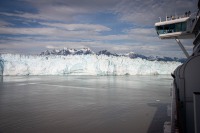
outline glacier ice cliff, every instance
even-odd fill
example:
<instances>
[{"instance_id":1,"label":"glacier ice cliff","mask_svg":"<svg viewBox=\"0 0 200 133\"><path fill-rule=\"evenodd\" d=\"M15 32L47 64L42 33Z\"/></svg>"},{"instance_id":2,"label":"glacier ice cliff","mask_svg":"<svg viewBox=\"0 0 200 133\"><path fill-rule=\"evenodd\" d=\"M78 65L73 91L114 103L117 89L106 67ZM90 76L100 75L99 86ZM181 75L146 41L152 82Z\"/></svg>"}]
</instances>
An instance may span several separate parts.
<instances>
[{"instance_id":1,"label":"glacier ice cliff","mask_svg":"<svg viewBox=\"0 0 200 133\"><path fill-rule=\"evenodd\" d=\"M70 55L66 56L58 55L31 55L5 54L0 54L0 75L147 75L164 74L168 74L172 73L177 66L182 64L179 62L149 61L144 59L139 58L131 59L127 57L121 57L101 55L87 54L89 55Z\"/></svg>"}]
</instances>

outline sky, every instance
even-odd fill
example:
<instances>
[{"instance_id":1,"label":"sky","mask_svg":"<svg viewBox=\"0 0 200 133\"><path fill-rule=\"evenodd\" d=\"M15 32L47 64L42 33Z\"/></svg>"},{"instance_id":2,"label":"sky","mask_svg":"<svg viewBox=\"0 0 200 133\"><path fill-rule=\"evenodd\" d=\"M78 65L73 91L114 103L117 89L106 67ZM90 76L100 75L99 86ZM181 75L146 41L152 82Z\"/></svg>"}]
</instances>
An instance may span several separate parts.
<instances>
[{"instance_id":1,"label":"sky","mask_svg":"<svg viewBox=\"0 0 200 133\"><path fill-rule=\"evenodd\" d=\"M166 16L179 15L183 15L186 11L197 12L197 0L0 0L0 53L38 54L48 49L54 49L73 48L77 49L84 48L89 48L96 52L105 49L114 53L121 53L134 52L139 54L175 57L185 57L175 40L162 40L158 38L154 26L155 22L158 22L160 16L164 20ZM192 51L192 44L193 40L181 40L188 51Z\"/></svg>"}]
</instances>

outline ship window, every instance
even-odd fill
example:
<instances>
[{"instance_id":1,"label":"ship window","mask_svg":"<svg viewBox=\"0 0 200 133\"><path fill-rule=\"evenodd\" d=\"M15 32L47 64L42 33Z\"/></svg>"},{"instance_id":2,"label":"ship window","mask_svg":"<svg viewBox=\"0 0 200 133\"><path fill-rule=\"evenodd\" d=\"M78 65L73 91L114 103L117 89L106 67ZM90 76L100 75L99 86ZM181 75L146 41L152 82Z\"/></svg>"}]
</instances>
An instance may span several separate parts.
<instances>
[{"instance_id":1,"label":"ship window","mask_svg":"<svg viewBox=\"0 0 200 133\"><path fill-rule=\"evenodd\" d=\"M171 24L162 26L157 26L156 29L158 34L164 34L176 32L186 31L187 22L186 24L186 22L182 22L182 23Z\"/></svg>"},{"instance_id":2,"label":"ship window","mask_svg":"<svg viewBox=\"0 0 200 133\"><path fill-rule=\"evenodd\" d=\"M186 31L186 22L182 22L184 23L177 23L176 26L176 32L185 31Z\"/></svg>"},{"instance_id":3,"label":"ship window","mask_svg":"<svg viewBox=\"0 0 200 133\"><path fill-rule=\"evenodd\" d=\"M171 33L175 32L175 24L171 24L171 25L157 26L156 29L158 34L162 34Z\"/></svg>"},{"instance_id":4,"label":"ship window","mask_svg":"<svg viewBox=\"0 0 200 133\"><path fill-rule=\"evenodd\" d=\"M169 29L168 33L176 32L175 31L175 24L171 24L170 26L169 24Z\"/></svg>"},{"instance_id":5,"label":"ship window","mask_svg":"<svg viewBox=\"0 0 200 133\"><path fill-rule=\"evenodd\" d=\"M175 24L176 29L175 27L176 32L178 32L182 31L181 24L182 23L179 23Z\"/></svg>"},{"instance_id":6,"label":"ship window","mask_svg":"<svg viewBox=\"0 0 200 133\"><path fill-rule=\"evenodd\" d=\"M164 33L163 28L163 26L157 26L156 29L158 34L163 34Z\"/></svg>"},{"instance_id":7,"label":"ship window","mask_svg":"<svg viewBox=\"0 0 200 133\"><path fill-rule=\"evenodd\" d=\"M169 25L165 25L164 28L164 34L169 33Z\"/></svg>"},{"instance_id":8,"label":"ship window","mask_svg":"<svg viewBox=\"0 0 200 133\"><path fill-rule=\"evenodd\" d=\"M182 31L186 31L186 22L185 22L183 23L182 24Z\"/></svg>"}]
</instances>

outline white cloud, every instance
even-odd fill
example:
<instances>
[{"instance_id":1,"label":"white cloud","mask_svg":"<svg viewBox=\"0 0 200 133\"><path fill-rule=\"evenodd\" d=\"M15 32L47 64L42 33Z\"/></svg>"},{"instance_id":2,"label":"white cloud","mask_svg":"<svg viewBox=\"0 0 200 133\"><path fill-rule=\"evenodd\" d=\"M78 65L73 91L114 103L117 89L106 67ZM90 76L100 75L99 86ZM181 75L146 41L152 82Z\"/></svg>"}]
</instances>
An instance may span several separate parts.
<instances>
[{"instance_id":1,"label":"white cloud","mask_svg":"<svg viewBox=\"0 0 200 133\"><path fill-rule=\"evenodd\" d=\"M4 27L12 25L11 23L1 20L0 21L0 27Z\"/></svg>"},{"instance_id":2,"label":"white cloud","mask_svg":"<svg viewBox=\"0 0 200 133\"><path fill-rule=\"evenodd\" d=\"M54 21L58 21L68 23L73 23L77 21L85 21L78 19L81 15L90 14L101 12L107 13L108 12L113 13L118 15L121 21L129 22L141 25L153 25L157 21L159 21L158 17L165 18L166 14L170 16L172 15L179 14L179 15L183 14L187 11L191 10L192 11L197 11L197 4L196 0L160 0L161 1L153 0L142 0L144 1L136 0L99 0L86 0L82 1L78 0L59 0L55 1L51 0L46 1L40 0L25 0L38 10L34 13L21 12L13 13L9 13L1 12L0 14L25 18L28 19L37 19L47 21L49 20Z\"/></svg>"},{"instance_id":3,"label":"white cloud","mask_svg":"<svg viewBox=\"0 0 200 133\"><path fill-rule=\"evenodd\" d=\"M60 28L68 30L77 30L90 31L94 31L98 32L105 31L110 31L111 29L105 26L97 24L71 24L55 23L51 23L44 22L40 23L40 24L53 27Z\"/></svg>"},{"instance_id":4,"label":"white cloud","mask_svg":"<svg viewBox=\"0 0 200 133\"><path fill-rule=\"evenodd\" d=\"M33 13L27 12L17 11L14 13L0 12L0 14L8 16L13 16L18 17L35 20L52 21L57 21L61 22L70 23L77 21L77 18L78 17L82 15L89 14L93 14L99 12L107 12L111 11L112 7L117 4L120 0L112 0L106 1L108 0L96 0L98 1L90 0L79 1L75 0L55 0L57 1L51 0L46 1L40 0L23 0L27 2L31 5L31 6L35 8L37 11ZM78 20L78 21L82 21L80 20Z\"/></svg>"},{"instance_id":5,"label":"white cloud","mask_svg":"<svg viewBox=\"0 0 200 133\"><path fill-rule=\"evenodd\" d=\"M76 16L78 14L82 14L86 13L86 10L80 7L73 7L73 8L68 6L62 5L56 6L58 5L44 5L42 6L36 7L38 11L37 13L18 12L14 13L0 12L1 15L10 16L19 17L27 19L36 20L55 21L72 22L74 21L74 16Z\"/></svg>"},{"instance_id":6,"label":"white cloud","mask_svg":"<svg viewBox=\"0 0 200 133\"><path fill-rule=\"evenodd\" d=\"M159 17L165 18L166 14L169 16L177 14L178 15L182 15L187 11L191 11L193 12L198 10L195 0L189 0L191 1L185 0L161 0L160 1L154 0L142 0L144 1L137 0L131 1L133 0L122 0L114 9L114 11L118 14L119 14L121 21L123 21L135 23L141 25L152 25L156 22L159 21Z\"/></svg>"},{"instance_id":7,"label":"white cloud","mask_svg":"<svg viewBox=\"0 0 200 133\"><path fill-rule=\"evenodd\" d=\"M83 39L87 40L104 41L113 41L120 40L127 41L125 40L140 41L150 41L150 39L159 40L157 36L154 35L156 34L154 29L147 29L141 28L131 29L127 31L123 34L116 34L118 35L112 34L108 35L100 34L96 31L102 31L109 30L109 28L99 25L92 25L76 24L72 24L68 25L57 25L56 24L55 28L51 27L45 28L2 28L0 32L16 34L22 34L37 35L41 35L49 37L47 38L52 38L55 40L57 36L57 39L65 38L66 39ZM60 29L56 28L56 27L60 27ZM144 37L145 35L145 40L143 39ZM67 29L69 30L65 30L65 28Z\"/></svg>"},{"instance_id":8,"label":"white cloud","mask_svg":"<svg viewBox=\"0 0 200 133\"><path fill-rule=\"evenodd\" d=\"M0 34L19 34L32 35L29 37L18 38L16 39L10 38L6 40L0 40L0 48L3 49L14 47L17 49L22 47L24 48L31 49L34 47L39 49L54 48L64 48L62 47L78 48L89 47L95 50L107 49L114 52L124 52L133 51L137 53L141 52L149 54L149 53L153 54L164 53L168 51L174 51L174 53L178 53L176 52L181 50L180 49L174 40L160 40L157 36L153 28L145 29L147 28L139 28L124 30L124 34L114 35L106 35L98 34L98 32L90 31L86 29L78 31L72 31L64 30L63 25L58 25L61 29L50 27L52 28L10 28L0 27ZM188 50L191 50L192 46L188 41L183 41L183 45L184 44ZM31 36L36 35L38 36ZM75 41L68 41L73 40Z\"/></svg>"},{"instance_id":9,"label":"white cloud","mask_svg":"<svg viewBox=\"0 0 200 133\"><path fill-rule=\"evenodd\" d=\"M0 34L17 35L25 35L29 37L24 36L19 38L17 37L7 39L1 38L0 43L0 49L26 49L30 52L33 48L39 50L46 48L60 48L67 47L76 48L89 47L97 50L104 49L121 52L133 50L137 52L157 54L159 52L165 52L174 51L175 55L180 50L175 41L173 40L159 40L154 28L143 28L146 26L153 27L155 22L159 20L158 17L165 17L166 13L169 15L173 15L175 13L180 14L192 9L197 9L194 5L194 0L189 1L187 0L167 0L169 1L162 0L158 1L154 0L112 0L86 0L82 1L78 0L56 0L58 1L51 0L45 1L47 0L25 0L28 2L37 10L34 13L18 11L14 13L0 12L0 15L7 16L10 18L14 18L21 19L25 23L30 23L29 28L25 28L9 27L11 24L5 21L0 21ZM134 28L129 28L121 32L116 34L115 30L100 23L105 18L95 18L95 20L91 21L93 19L90 15L94 15L99 13L109 13L114 14L119 18L113 25L117 24L122 21L130 24L134 24ZM188 50L192 48L191 41L182 41ZM32 21L41 24L39 29L31 26ZM112 25L108 21L108 25ZM124 26L120 24L121 28ZM105 30L107 34L104 34Z\"/></svg>"},{"instance_id":10,"label":"white cloud","mask_svg":"<svg viewBox=\"0 0 200 133\"><path fill-rule=\"evenodd\" d=\"M0 34L4 34L17 35L31 35L44 36L48 36L49 38L54 37L65 37L67 39L83 39L88 37L86 36L93 36L98 33L94 31L69 31L56 28L20 28L0 27Z\"/></svg>"}]
</instances>

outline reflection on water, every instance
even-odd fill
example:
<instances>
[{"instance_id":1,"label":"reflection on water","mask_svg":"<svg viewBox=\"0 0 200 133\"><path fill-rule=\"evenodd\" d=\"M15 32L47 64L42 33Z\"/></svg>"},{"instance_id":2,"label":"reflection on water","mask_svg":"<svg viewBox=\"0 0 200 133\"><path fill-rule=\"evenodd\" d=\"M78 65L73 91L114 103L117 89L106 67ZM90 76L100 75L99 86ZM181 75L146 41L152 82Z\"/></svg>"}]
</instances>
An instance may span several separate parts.
<instances>
[{"instance_id":1,"label":"reflection on water","mask_svg":"<svg viewBox=\"0 0 200 133\"><path fill-rule=\"evenodd\" d=\"M77 133L81 132L92 133L109 133L113 132L118 133L126 132L143 133L149 133L162 132L164 120L165 121L170 118L166 114L167 106L170 102L169 91L171 80L170 76L166 75L162 76L35 76L1 77L0 88L0 132L16 132L25 133L46 132L50 133L57 132Z\"/></svg>"},{"instance_id":2,"label":"reflection on water","mask_svg":"<svg viewBox=\"0 0 200 133\"><path fill-rule=\"evenodd\" d=\"M0 75L0 83L4 82L3 81L3 76Z\"/></svg>"}]
</instances>

